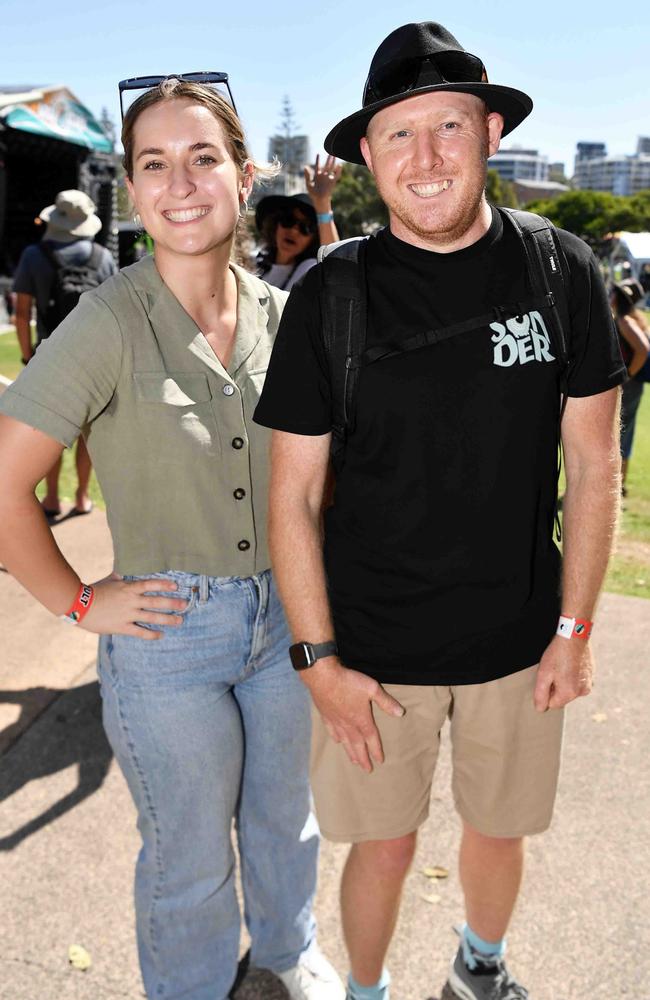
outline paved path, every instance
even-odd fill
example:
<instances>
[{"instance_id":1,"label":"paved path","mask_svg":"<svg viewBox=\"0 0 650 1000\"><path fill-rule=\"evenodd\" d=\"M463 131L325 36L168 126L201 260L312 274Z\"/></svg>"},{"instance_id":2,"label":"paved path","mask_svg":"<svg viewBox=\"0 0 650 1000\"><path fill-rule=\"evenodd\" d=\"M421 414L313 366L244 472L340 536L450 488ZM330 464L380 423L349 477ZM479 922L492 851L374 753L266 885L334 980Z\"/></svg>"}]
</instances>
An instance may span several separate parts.
<instances>
[{"instance_id":1,"label":"paved path","mask_svg":"<svg viewBox=\"0 0 650 1000\"><path fill-rule=\"evenodd\" d=\"M4 754L0 760L0 931L0 1000L107 1000L142 997L132 930L131 872L138 845L132 805L101 729L99 697L94 672L94 637L68 628L37 607L6 573L0 573L0 725ZM650 682L650 602L607 594L603 599L594 638L599 667L594 693L571 708L556 821L547 836L531 840L524 892L510 934L511 964L531 991L532 1000L650 1000L649 897L650 785L648 781ZM394 980L393 1000L453 1000L445 985L448 962L456 946L452 926L461 916L459 884L454 870L459 828L450 804L448 755L445 751L433 791L431 818L422 830L416 862L406 884L402 917L389 961ZM59 542L85 578L96 578L110 569L110 545L103 513L62 522L55 529ZM336 892L346 849L323 846L318 909L321 944L343 973L346 962L338 924ZM262 972L243 982L237 1000L287 1000L281 985ZM84 974L68 966L68 947L79 943L90 952L94 965ZM449 868L450 878L433 886L421 871L432 864Z\"/></svg>"}]
</instances>

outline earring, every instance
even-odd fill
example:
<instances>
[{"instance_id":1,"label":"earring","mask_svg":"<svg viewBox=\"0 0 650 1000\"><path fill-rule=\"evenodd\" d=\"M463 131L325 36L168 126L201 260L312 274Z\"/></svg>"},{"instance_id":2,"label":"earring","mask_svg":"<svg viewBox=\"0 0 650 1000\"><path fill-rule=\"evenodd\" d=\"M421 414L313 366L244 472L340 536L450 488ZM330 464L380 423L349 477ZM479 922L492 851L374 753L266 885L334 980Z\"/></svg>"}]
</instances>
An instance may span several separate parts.
<instances>
[{"instance_id":1,"label":"earring","mask_svg":"<svg viewBox=\"0 0 650 1000\"><path fill-rule=\"evenodd\" d=\"M242 200L240 206L239 214L242 218L246 217L248 210L248 204L247 200Z\"/></svg>"},{"instance_id":2,"label":"earring","mask_svg":"<svg viewBox=\"0 0 650 1000\"><path fill-rule=\"evenodd\" d=\"M134 223L138 228L142 228L142 221L140 216L137 212L133 217L133 221Z\"/></svg>"}]
</instances>

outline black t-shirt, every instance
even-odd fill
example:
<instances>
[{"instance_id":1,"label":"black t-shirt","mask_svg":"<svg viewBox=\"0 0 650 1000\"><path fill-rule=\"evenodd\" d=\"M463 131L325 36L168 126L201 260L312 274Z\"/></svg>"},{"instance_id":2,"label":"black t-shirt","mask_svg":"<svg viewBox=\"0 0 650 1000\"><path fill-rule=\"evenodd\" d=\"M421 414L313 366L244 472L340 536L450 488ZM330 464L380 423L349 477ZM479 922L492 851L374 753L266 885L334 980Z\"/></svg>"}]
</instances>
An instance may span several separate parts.
<instances>
[{"instance_id":1,"label":"black t-shirt","mask_svg":"<svg viewBox=\"0 0 650 1000\"><path fill-rule=\"evenodd\" d=\"M361 369L357 396L356 425L347 442L343 467L337 478L334 503L326 514L325 561L337 642L343 663L386 683L447 684L479 683L503 676L537 663L556 627L559 610L560 557L552 537L555 496L559 395L557 354L547 316L534 312L474 329L437 344L377 361ZM419 330L460 323L500 305L530 300L522 248L513 229L495 209L489 231L475 245L443 255L417 248L383 230L368 241L368 346L406 338ZM286 306L255 420L269 427L298 434L321 435L331 431L330 386L320 324L320 267L313 268L294 289ZM560 240L569 264L571 321L569 395L586 397L609 389L623 381L624 372L606 294L591 250L575 236L560 231Z\"/></svg>"}]
</instances>

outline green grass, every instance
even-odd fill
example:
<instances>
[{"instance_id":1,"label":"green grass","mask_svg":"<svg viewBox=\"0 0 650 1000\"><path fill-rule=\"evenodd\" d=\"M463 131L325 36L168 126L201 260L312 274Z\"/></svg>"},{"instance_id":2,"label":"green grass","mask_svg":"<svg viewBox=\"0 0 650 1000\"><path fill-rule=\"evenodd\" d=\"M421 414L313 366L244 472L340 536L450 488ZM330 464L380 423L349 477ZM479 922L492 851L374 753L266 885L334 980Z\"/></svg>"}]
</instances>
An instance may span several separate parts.
<instances>
[{"instance_id":1,"label":"green grass","mask_svg":"<svg viewBox=\"0 0 650 1000\"><path fill-rule=\"evenodd\" d=\"M16 336L11 333L0 335L0 374L10 379L14 379L22 369L21 359Z\"/></svg>"},{"instance_id":2,"label":"green grass","mask_svg":"<svg viewBox=\"0 0 650 1000\"><path fill-rule=\"evenodd\" d=\"M633 456L630 462L628 477L628 495L624 502L617 548L611 560L604 588L614 592L650 598L650 387L645 392L638 414ZM22 369L17 343L14 334L0 335L0 374L14 379ZM73 502L76 482L72 450L65 450L60 483L61 498L65 506ZM104 507L103 499L93 473L90 490L92 499L99 506ZM36 490L39 496L43 495L43 484Z\"/></svg>"},{"instance_id":3,"label":"green grass","mask_svg":"<svg viewBox=\"0 0 650 1000\"><path fill-rule=\"evenodd\" d=\"M604 588L611 591L650 598L650 387L646 387L637 416L633 453L630 460L627 479L627 496L624 500L618 540L615 552L611 560Z\"/></svg>"},{"instance_id":4,"label":"green grass","mask_svg":"<svg viewBox=\"0 0 650 1000\"><path fill-rule=\"evenodd\" d=\"M0 375L13 380L23 368L16 338L14 333L0 334ZM77 481L74 460L74 449L65 449L63 457L63 464L59 481L59 494L64 514L67 508L74 503ZM105 505L94 471L91 475L89 490L91 498L95 504L103 509ZM43 481L37 488L37 497L42 498L45 493L45 485Z\"/></svg>"}]
</instances>

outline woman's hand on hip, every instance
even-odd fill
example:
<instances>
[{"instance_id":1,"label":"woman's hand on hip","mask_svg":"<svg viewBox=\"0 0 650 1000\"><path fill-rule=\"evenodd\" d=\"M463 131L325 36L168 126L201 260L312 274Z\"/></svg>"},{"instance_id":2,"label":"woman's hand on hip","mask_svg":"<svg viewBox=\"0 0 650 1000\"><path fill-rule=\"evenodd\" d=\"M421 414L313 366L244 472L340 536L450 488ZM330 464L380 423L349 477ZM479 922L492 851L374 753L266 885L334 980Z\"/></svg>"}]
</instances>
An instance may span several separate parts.
<instances>
[{"instance_id":1,"label":"woman's hand on hip","mask_svg":"<svg viewBox=\"0 0 650 1000\"><path fill-rule=\"evenodd\" d=\"M135 622L153 625L180 626L183 621L182 616L168 613L187 609L188 600L171 596L177 590L177 584L173 581L161 578L126 581L116 574L112 575L93 584L95 594L92 606L79 624L83 628L91 632L101 634L121 634L133 636L145 640L155 640L162 637L162 632L142 627ZM170 591L170 596L145 596L152 592L157 592Z\"/></svg>"}]
</instances>

